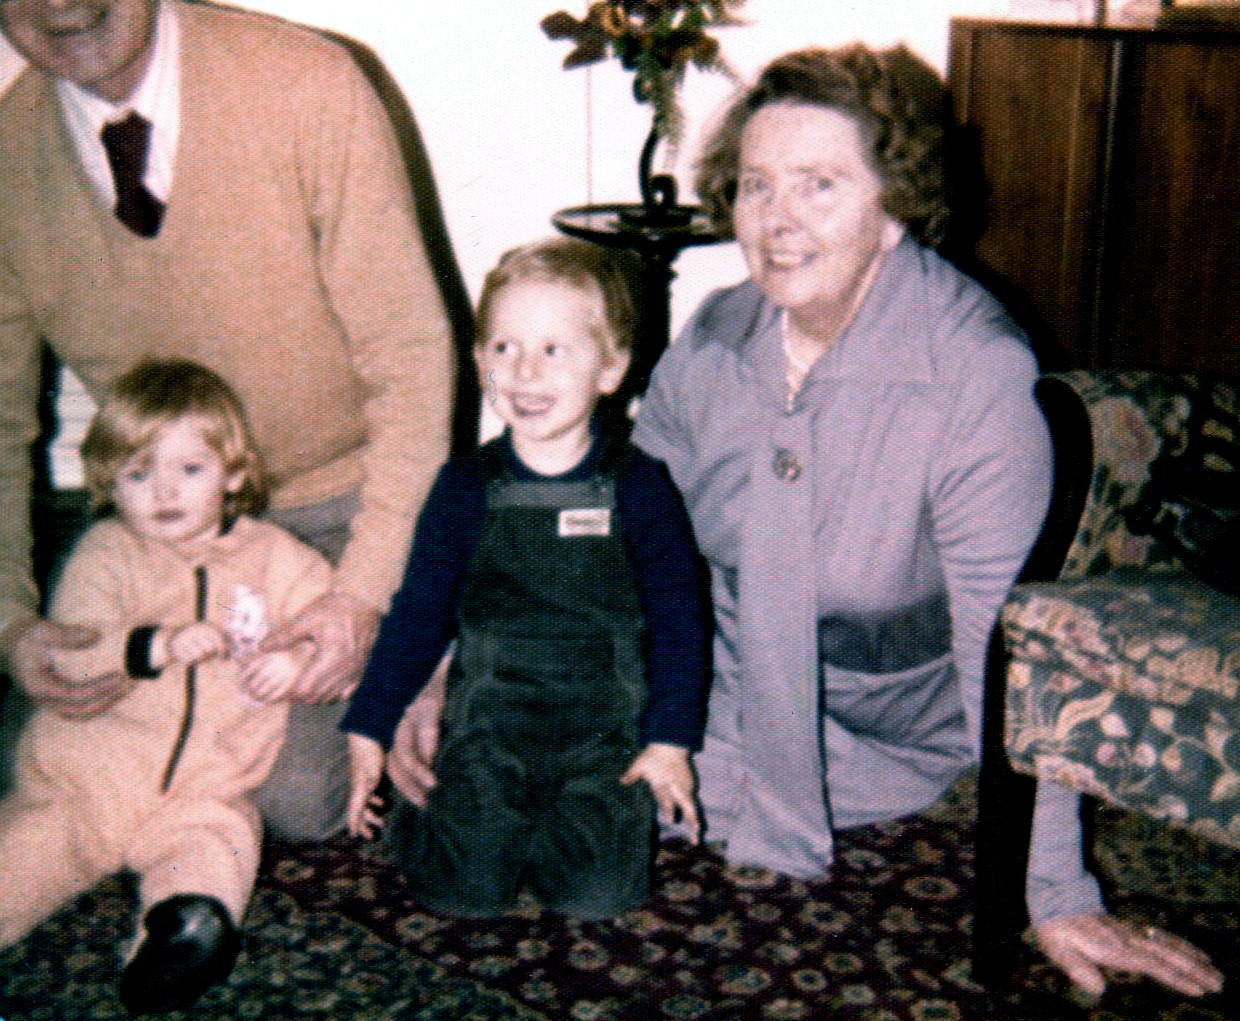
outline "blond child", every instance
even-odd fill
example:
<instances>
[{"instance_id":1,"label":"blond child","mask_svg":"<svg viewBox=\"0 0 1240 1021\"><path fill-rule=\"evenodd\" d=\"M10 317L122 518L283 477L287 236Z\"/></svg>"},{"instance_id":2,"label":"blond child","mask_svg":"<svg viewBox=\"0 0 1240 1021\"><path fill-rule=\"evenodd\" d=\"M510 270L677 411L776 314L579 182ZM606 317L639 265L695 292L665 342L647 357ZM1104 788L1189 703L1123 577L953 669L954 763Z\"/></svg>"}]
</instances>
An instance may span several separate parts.
<instances>
[{"instance_id":1,"label":"blond child","mask_svg":"<svg viewBox=\"0 0 1240 1021\"><path fill-rule=\"evenodd\" d=\"M264 488L259 459L239 402L219 376L189 361L146 361L117 380L103 400L82 448L87 480L102 518L78 541L53 595L52 620L94 628L101 639L85 650L56 652L56 670L83 680L123 671L133 687L113 708L88 720L68 720L44 710L31 719L19 743L15 788L0 810L0 946L14 942L70 898L121 868L138 873L144 935L120 978L121 1001L135 1014L185 1007L230 971L240 945L237 930L256 876L262 828L252 794L267 775L284 738L288 708L280 698L294 682L311 649L260 654L257 646L268 626L288 619L329 587L327 561L284 531L250 516L262 508Z\"/></svg>"},{"instance_id":2,"label":"blond child","mask_svg":"<svg viewBox=\"0 0 1240 1021\"><path fill-rule=\"evenodd\" d=\"M475 359L490 403L506 427L502 436L442 469L419 521L408 569L346 718L352 764L351 830L369 835L378 821L372 800L398 720L455 639L436 774L425 811L400 801L387 825L389 839L420 901L451 914L493 915L512 907L523 889L552 909L583 918L611 917L641 902L649 893L656 804L665 819L679 818L696 840L698 821L689 755L700 743L708 663L709 608L687 516L664 468L600 424L596 405L619 388L629 364L634 319L630 263L619 255L581 241L559 238L510 251L487 278L480 301Z\"/></svg>"}]
</instances>

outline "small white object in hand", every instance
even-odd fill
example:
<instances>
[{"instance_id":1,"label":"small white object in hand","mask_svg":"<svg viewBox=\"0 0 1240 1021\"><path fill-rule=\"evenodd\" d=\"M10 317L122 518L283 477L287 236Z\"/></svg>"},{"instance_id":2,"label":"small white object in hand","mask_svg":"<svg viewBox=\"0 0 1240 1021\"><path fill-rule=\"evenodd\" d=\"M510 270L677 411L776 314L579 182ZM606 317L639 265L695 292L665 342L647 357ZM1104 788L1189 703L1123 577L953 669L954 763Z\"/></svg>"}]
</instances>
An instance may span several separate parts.
<instances>
[{"instance_id":1,"label":"small white object in hand","mask_svg":"<svg viewBox=\"0 0 1240 1021\"><path fill-rule=\"evenodd\" d=\"M241 662L253 657L270 629L266 602L262 595L246 584L238 584L235 589L225 630L229 642L231 658Z\"/></svg>"},{"instance_id":2,"label":"small white object in hand","mask_svg":"<svg viewBox=\"0 0 1240 1021\"><path fill-rule=\"evenodd\" d=\"M245 584L238 584L235 588L225 629L230 651L230 658L239 663L243 663L257 654L260 644L271 628L266 601L262 594ZM242 692L248 702L255 708L265 705Z\"/></svg>"}]
</instances>

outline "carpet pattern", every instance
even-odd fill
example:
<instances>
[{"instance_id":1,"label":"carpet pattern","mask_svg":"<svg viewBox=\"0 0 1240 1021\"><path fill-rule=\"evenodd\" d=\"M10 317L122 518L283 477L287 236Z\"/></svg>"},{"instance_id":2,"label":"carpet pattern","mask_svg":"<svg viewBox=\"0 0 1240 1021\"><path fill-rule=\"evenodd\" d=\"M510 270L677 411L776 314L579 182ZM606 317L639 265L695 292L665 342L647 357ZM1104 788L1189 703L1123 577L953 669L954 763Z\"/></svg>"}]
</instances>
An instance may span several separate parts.
<instances>
[{"instance_id":1,"label":"carpet pattern","mask_svg":"<svg viewBox=\"0 0 1240 1021\"><path fill-rule=\"evenodd\" d=\"M1016 1021L1236 1021L1240 1014L1240 920L1236 916L1240 855L1131 817L1103 813L1098 853L1112 901L1120 912L1179 932L1201 944L1232 977L1221 995L1191 1002L1146 982L1117 976L1101 1001L1086 1001L1031 948L1024 956L1011 995L994 1001L969 979L972 785L968 780L926 815L841 834L833 874L810 883L727 865L709 850L671 842L660 850L655 897L610 923L568 921L528 902L497 920L455 920L423 910L411 901L383 846L341 839L316 847L268 846L256 894L244 923L246 947L230 979L206 995L192 1011L165 1015L175 1021L303 1018L336 1021L808 1021L826 1017L867 1021L943 1021L998 1018ZM72 1021L127 1017L114 992L119 947L130 932L135 901L132 882L120 876L103 883L0 956L0 1016L6 1021Z\"/></svg>"},{"instance_id":2,"label":"carpet pattern","mask_svg":"<svg viewBox=\"0 0 1240 1021\"><path fill-rule=\"evenodd\" d=\"M547 1021L544 1017L477 983L453 978L440 966L397 949L336 912L306 912L291 896L268 888L259 888L244 919L247 945L227 983L213 988L190 1010L162 1015L170 1019L345 1021L459 1018L474 1021ZM119 948L131 932L135 900L133 884L117 877L104 883L0 957L0 1012L7 1021L89 1021L129 1017L115 995Z\"/></svg>"}]
</instances>

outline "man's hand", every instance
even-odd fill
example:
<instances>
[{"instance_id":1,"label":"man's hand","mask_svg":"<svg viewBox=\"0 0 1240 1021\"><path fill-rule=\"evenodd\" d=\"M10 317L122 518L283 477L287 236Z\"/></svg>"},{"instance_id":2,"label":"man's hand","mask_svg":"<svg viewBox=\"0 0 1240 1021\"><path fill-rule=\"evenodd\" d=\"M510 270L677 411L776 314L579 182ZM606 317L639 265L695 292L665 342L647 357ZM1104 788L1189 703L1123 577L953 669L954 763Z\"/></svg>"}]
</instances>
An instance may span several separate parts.
<instances>
[{"instance_id":1,"label":"man's hand","mask_svg":"<svg viewBox=\"0 0 1240 1021\"><path fill-rule=\"evenodd\" d=\"M451 653L442 660L424 689L406 711L396 731L387 760L387 773L393 784L413 805L422 808L426 807L428 794L437 782L431 767L439 743L440 725L446 691L446 680Z\"/></svg>"},{"instance_id":2,"label":"man's hand","mask_svg":"<svg viewBox=\"0 0 1240 1021\"><path fill-rule=\"evenodd\" d=\"M5 636L11 673L16 681L39 707L69 720L84 720L100 715L126 696L138 682L120 671L83 682L69 680L56 673L53 662L54 650L74 651L88 648L99 640L99 633L90 627L60 624L32 617L13 624Z\"/></svg>"},{"instance_id":3,"label":"man's hand","mask_svg":"<svg viewBox=\"0 0 1240 1021\"><path fill-rule=\"evenodd\" d=\"M381 612L347 593L332 591L315 599L290 621L273 629L260 646L261 652L294 651L300 642L313 643L314 652L297 682L290 689L288 696L291 700L309 703L324 703L348 699L357 687L379 627Z\"/></svg>"},{"instance_id":4,"label":"man's hand","mask_svg":"<svg viewBox=\"0 0 1240 1021\"><path fill-rule=\"evenodd\" d=\"M1142 926L1108 915L1086 915L1060 917L1037 925L1034 930L1039 946L1049 959L1061 968L1076 985L1095 996L1102 994L1106 987L1105 968L1148 976L1186 995L1195 996L1217 992L1222 988L1223 977L1204 952L1176 935L1154 927Z\"/></svg>"}]
</instances>

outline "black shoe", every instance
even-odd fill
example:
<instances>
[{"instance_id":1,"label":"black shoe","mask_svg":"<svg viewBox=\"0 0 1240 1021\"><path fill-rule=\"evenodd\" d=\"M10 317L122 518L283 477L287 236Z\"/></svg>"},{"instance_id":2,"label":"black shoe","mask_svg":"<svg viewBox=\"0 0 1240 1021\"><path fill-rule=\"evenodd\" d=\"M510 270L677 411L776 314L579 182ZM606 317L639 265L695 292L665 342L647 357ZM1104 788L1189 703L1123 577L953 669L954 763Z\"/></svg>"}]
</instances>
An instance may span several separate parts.
<instances>
[{"instance_id":1,"label":"black shoe","mask_svg":"<svg viewBox=\"0 0 1240 1021\"><path fill-rule=\"evenodd\" d=\"M210 987L228 976L240 950L240 937L225 907L218 899L202 895L182 894L161 901L147 912L143 923L147 936L121 976L119 991L121 1002L132 1014L139 1015L168 1011L188 1007Z\"/></svg>"}]
</instances>

